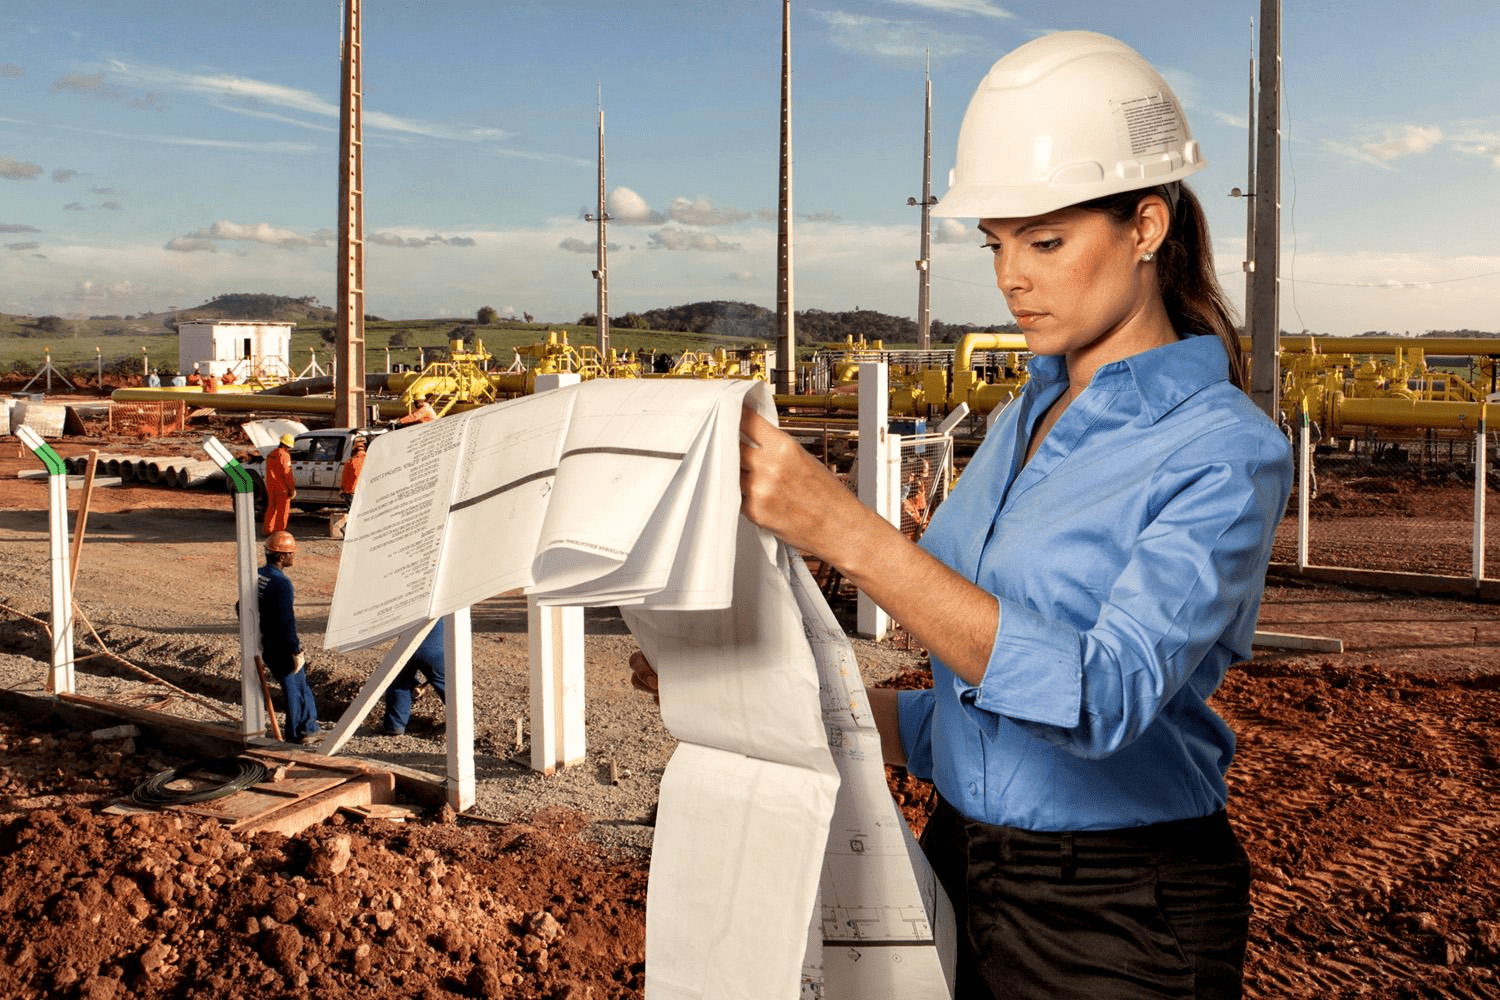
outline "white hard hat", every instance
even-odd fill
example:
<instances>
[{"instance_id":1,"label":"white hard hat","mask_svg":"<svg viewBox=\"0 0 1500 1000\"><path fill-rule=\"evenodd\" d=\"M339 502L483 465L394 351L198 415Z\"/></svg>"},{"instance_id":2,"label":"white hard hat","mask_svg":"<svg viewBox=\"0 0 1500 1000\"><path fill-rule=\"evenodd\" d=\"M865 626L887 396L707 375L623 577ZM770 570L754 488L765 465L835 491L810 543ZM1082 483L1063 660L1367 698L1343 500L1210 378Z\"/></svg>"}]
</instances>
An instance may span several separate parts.
<instances>
[{"instance_id":1,"label":"white hard hat","mask_svg":"<svg viewBox=\"0 0 1500 1000\"><path fill-rule=\"evenodd\" d=\"M1179 103L1163 77L1133 49L1112 37L1092 32L1070 31L1046 35L1015 49L994 64L970 100L961 125L950 189L931 213L942 217L1015 218L1034 216L1107 195L1160 185L1186 177L1206 165Z\"/></svg>"}]
</instances>

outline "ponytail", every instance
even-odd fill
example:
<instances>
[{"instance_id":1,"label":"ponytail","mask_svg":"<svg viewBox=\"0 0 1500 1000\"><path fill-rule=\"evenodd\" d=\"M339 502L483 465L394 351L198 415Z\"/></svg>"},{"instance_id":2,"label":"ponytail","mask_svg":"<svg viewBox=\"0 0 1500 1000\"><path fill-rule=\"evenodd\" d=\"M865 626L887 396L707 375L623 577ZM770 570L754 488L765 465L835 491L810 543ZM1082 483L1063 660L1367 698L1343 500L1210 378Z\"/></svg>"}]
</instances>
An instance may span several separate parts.
<instances>
[{"instance_id":1,"label":"ponytail","mask_svg":"<svg viewBox=\"0 0 1500 1000\"><path fill-rule=\"evenodd\" d=\"M1166 238L1156 252L1158 288L1174 330L1183 335L1216 335L1227 353L1231 383L1247 392L1249 380L1231 307L1214 273L1208 226L1200 202L1186 184L1175 182L1165 185L1126 192L1082 203L1079 207L1105 212L1121 224L1134 216L1138 203L1147 195L1159 195L1171 208L1171 221Z\"/></svg>"}]
</instances>

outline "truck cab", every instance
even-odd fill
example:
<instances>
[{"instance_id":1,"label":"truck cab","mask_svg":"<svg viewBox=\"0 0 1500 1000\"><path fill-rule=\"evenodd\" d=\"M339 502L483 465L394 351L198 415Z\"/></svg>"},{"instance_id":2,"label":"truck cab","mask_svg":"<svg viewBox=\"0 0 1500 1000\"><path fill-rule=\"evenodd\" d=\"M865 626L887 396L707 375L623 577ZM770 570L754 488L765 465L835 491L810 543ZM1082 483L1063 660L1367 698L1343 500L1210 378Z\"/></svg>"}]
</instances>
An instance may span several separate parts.
<instances>
[{"instance_id":1,"label":"truck cab","mask_svg":"<svg viewBox=\"0 0 1500 1000\"><path fill-rule=\"evenodd\" d=\"M355 440L362 438L368 443L388 431L383 428L336 428L298 431L259 427L253 433L248 423L244 428L257 450L257 455L243 463L254 481L256 508L263 509L265 494L264 481L266 456L277 447L281 433L293 433L295 441L291 449L291 462L296 494L291 503L292 507L305 510L334 508L347 509L348 505L341 492L343 469L352 455ZM255 424L295 424L290 421L259 421Z\"/></svg>"}]
</instances>

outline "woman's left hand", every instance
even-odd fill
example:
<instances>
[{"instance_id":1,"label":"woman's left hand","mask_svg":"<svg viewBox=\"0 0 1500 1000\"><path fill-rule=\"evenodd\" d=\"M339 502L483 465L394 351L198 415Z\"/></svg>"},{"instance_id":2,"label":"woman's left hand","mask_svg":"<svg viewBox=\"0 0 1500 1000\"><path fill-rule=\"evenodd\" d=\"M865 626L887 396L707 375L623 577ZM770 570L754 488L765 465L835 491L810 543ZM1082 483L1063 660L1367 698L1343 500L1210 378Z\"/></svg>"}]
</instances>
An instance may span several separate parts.
<instances>
[{"instance_id":1,"label":"woman's left hand","mask_svg":"<svg viewBox=\"0 0 1500 1000\"><path fill-rule=\"evenodd\" d=\"M766 529L790 545L839 566L835 544L853 538L855 526L871 513L839 479L788 435L748 407L741 412L740 475L743 514L755 525Z\"/></svg>"}]
</instances>

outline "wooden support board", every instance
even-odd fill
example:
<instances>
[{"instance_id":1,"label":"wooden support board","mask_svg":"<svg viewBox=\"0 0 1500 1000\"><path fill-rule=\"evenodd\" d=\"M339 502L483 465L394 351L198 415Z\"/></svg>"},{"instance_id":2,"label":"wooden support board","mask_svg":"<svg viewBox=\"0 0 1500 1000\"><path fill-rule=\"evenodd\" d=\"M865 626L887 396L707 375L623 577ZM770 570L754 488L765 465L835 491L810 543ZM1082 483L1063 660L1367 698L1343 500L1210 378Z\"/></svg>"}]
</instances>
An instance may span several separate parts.
<instances>
[{"instance_id":1,"label":"wooden support board","mask_svg":"<svg viewBox=\"0 0 1500 1000\"><path fill-rule=\"evenodd\" d=\"M290 836L326 819L342 809L379 811L394 804L396 782L393 773L348 761L335 762L325 757L293 751L248 750L241 755L258 761L268 770L263 781L216 799L201 802L166 805L162 810L215 820L235 833L277 832ZM110 812L131 813L151 811L127 802L108 807Z\"/></svg>"}]
</instances>

